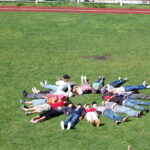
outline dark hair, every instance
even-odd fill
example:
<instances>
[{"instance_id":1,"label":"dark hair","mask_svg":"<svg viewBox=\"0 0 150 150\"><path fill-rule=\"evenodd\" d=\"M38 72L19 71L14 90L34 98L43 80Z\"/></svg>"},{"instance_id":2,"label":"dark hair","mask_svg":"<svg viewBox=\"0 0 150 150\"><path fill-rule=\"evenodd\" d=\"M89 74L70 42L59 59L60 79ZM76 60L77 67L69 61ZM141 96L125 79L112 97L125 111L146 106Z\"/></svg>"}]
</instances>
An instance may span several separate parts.
<instances>
[{"instance_id":1,"label":"dark hair","mask_svg":"<svg viewBox=\"0 0 150 150\"><path fill-rule=\"evenodd\" d=\"M72 78L68 75L66 74L62 77L64 78L68 78L66 79Z\"/></svg>"},{"instance_id":2,"label":"dark hair","mask_svg":"<svg viewBox=\"0 0 150 150\"><path fill-rule=\"evenodd\" d=\"M80 103L78 104L77 105L77 106L80 105L82 106L82 104Z\"/></svg>"},{"instance_id":3,"label":"dark hair","mask_svg":"<svg viewBox=\"0 0 150 150\"><path fill-rule=\"evenodd\" d=\"M94 104L98 104L95 102L96 101L92 102L92 106Z\"/></svg>"}]
</instances>

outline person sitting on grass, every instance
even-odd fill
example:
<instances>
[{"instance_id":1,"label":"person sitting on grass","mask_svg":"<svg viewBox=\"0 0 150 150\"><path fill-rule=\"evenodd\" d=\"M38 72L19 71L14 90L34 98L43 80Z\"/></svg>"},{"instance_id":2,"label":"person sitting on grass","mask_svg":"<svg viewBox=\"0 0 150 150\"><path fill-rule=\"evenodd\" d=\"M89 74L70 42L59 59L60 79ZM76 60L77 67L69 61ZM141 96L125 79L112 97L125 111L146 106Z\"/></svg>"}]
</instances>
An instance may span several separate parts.
<instances>
[{"instance_id":1,"label":"person sitting on grass","mask_svg":"<svg viewBox=\"0 0 150 150\"><path fill-rule=\"evenodd\" d=\"M92 105L93 109L94 107L98 113L102 113L102 115L103 115L107 118L111 119L113 121L117 124L119 124L123 122L126 122L128 119L128 117L124 117L124 118L120 116L110 109L104 106L98 106L96 102L93 102Z\"/></svg>"},{"instance_id":2,"label":"person sitting on grass","mask_svg":"<svg viewBox=\"0 0 150 150\"><path fill-rule=\"evenodd\" d=\"M48 89L52 90L51 91L50 93L53 93L57 91L61 90L65 92L69 89L67 88L71 88L70 87L69 81L70 77L71 76L65 75L63 76L63 80L56 81L56 84L55 82L56 85L52 85L47 83L47 81L43 83L44 82L40 82L40 84L43 88Z\"/></svg>"},{"instance_id":3,"label":"person sitting on grass","mask_svg":"<svg viewBox=\"0 0 150 150\"><path fill-rule=\"evenodd\" d=\"M60 126L61 124L61 128L62 130L67 129L68 130L73 129L76 124L81 120L82 120L85 114L85 112L82 106L82 104L78 104L72 113L69 114L64 123L64 121L61 121Z\"/></svg>"},{"instance_id":4,"label":"person sitting on grass","mask_svg":"<svg viewBox=\"0 0 150 150\"><path fill-rule=\"evenodd\" d=\"M85 111L85 117L89 123L93 126L99 127L100 125L100 119L98 118L98 114L95 108L91 108L91 105L90 104L86 104L84 107Z\"/></svg>"}]
</instances>

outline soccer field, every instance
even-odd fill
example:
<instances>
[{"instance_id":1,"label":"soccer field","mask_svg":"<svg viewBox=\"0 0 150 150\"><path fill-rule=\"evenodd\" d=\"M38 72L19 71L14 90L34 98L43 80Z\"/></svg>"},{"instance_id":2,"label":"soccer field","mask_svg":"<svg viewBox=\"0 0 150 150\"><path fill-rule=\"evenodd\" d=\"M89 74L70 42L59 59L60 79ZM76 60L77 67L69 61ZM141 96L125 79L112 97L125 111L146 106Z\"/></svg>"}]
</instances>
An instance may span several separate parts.
<instances>
[{"instance_id":1,"label":"soccer field","mask_svg":"<svg viewBox=\"0 0 150 150\"><path fill-rule=\"evenodd\" d=\"M21 105L18 99L23 98L21 93L24 89L31 93L31 87L35 86L42 91L39 82L47 79L49 83L54 84L56 79L65 74L69 74L73 82L80 84L80 75L88 75L91 84L99 75L104 75L107 83L116 79L120 76L129 78L128 85L136 85L141 84L145 80L150 84L150 15L127 15L123 14L119 15L109 14L91 14L59 13L42 13L20 12L0 12L0 75L0 110L1 150L79 150L127 150L127 145L131 144L134 150L149 150L150 144L150 130L149 126L150 122L150 113L146 113L140 118L133 118L132 116L128 122L117 125L112 121L101 116L102 126L95 128L89 125L86 120L82 120L76 127L76 129L69 131L62 131L60 128L60 121L66 119L65 115L60 116L38 124L32 124L28 121L35 115L27 116L20 109ZM95 101L101 104L101 95L85 95L83 96L76 96L70 100L76 104L79 103L85 104ZM105 60L97 59L97 56L107 56ZM150 94L150 89L141 91L141 93Z\"/></svg>"}]
</instances>

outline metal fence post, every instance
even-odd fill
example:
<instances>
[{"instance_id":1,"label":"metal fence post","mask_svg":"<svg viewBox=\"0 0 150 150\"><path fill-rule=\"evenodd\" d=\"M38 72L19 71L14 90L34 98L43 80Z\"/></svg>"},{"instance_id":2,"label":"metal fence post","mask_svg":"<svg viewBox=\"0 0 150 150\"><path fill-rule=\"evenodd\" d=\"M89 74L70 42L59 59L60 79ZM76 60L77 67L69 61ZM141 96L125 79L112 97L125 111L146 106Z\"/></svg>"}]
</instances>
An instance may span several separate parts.
<instances>
[{"instance_id":1,"label":"metal fence post","mask_svg":"<svg viewBox=\"0 0 150 150\"><path fill-rule=\"evenodd\" d=\"M35 3L38 4L38 0L35 0Z\"/></svg>"}]
</instances>

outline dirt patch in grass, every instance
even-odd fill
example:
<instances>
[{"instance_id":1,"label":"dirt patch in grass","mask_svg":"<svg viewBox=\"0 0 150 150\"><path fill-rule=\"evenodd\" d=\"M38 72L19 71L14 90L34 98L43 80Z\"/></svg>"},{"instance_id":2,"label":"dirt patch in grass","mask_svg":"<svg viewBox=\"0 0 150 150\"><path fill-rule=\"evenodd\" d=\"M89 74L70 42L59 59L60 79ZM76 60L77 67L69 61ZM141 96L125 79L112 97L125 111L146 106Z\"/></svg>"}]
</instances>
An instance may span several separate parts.
<instances>
[{"instance_id":1,"label":"dirt patch in grass","mask_svg":"<svg viewBox=\"0 0 150 150\"><path fill-rule=\"evenodd\" d=\"M104 60L102 61L106 60L112 56L113 55L107 55L103 56L83 56L83 58L88 58L86 59L94 58L98 60Z\"/></svg>"}]
</instances>

